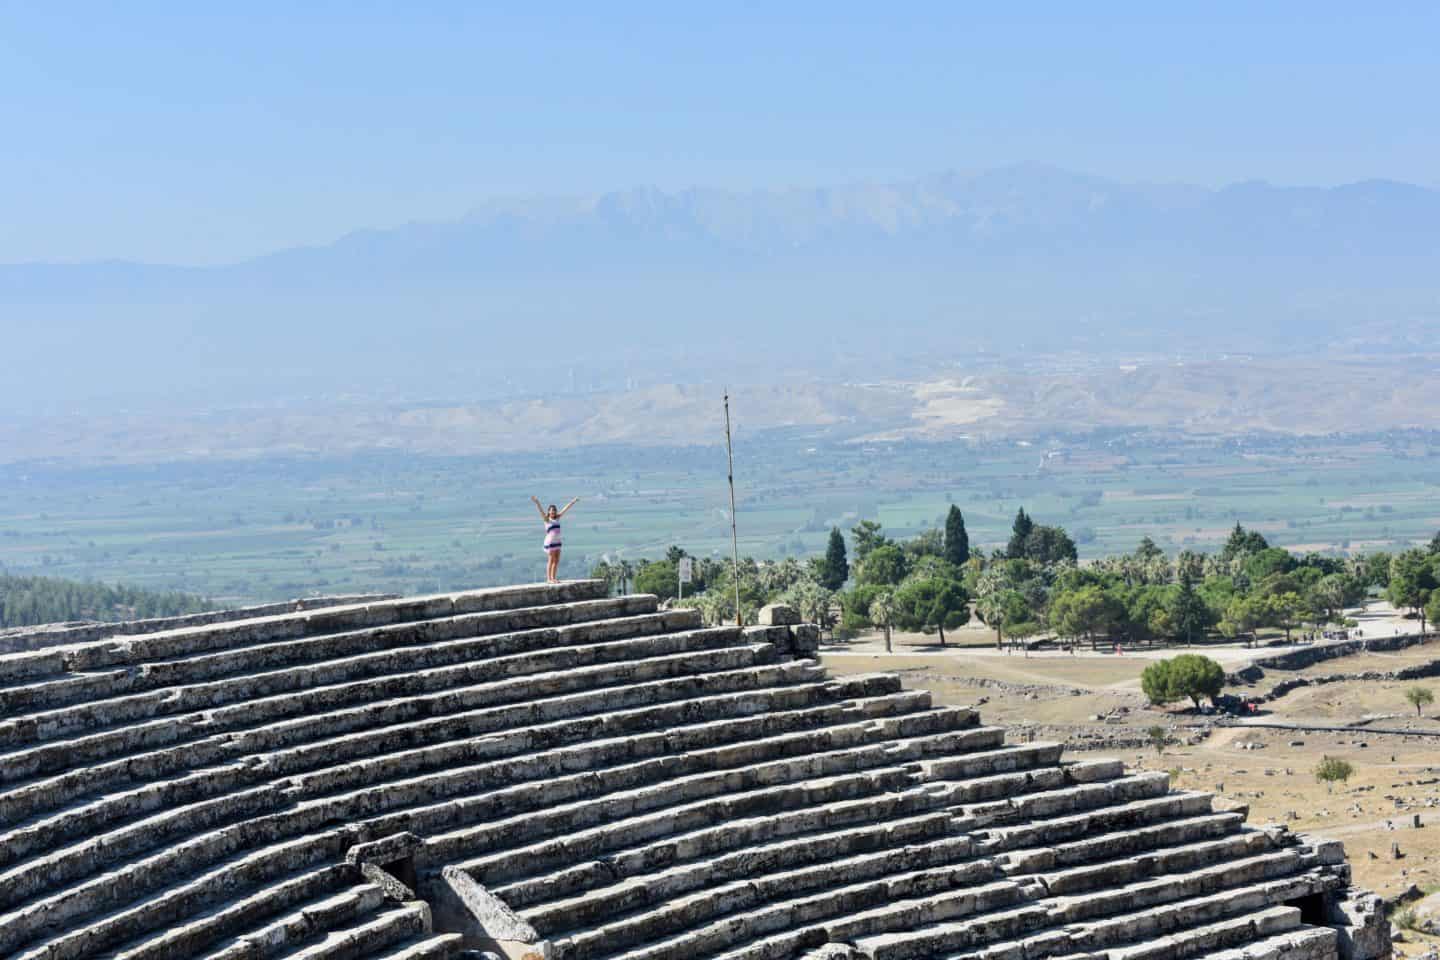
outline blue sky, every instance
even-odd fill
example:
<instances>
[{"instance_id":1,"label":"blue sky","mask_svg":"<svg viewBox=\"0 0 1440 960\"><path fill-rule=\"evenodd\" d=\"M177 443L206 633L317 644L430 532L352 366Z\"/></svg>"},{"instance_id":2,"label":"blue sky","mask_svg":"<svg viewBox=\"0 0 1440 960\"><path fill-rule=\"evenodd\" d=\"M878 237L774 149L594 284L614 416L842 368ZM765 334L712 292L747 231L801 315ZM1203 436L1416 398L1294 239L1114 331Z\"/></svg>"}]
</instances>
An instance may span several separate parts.
<instances>
[{"instance_id":1,"label":"blue sky","mask_svg":"<svg viewBox=\"0 0 1440 960\"><path fill-rule=\"evenodd\" d=\"M640 184L775 187L909 176L1039 161L1122 179L1222 183L1255 177L1283 183L1328 184L1379 176L1440 186L1439 4L1159 3L662 4L300 3L41 3L0 0L0 262L117 258L184 263L219 263L297 244L323 242L354 228L452 218L492 195L585 193Z\"/></svg>"}]
</instances>

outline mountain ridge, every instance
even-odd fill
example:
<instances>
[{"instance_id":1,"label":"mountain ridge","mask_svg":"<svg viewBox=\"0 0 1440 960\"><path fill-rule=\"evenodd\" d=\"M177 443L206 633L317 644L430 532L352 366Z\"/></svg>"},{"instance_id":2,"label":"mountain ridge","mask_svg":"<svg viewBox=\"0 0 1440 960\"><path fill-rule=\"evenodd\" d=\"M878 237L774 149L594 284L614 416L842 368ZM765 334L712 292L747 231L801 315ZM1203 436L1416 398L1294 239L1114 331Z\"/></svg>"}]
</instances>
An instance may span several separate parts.
<instances>
[{"instance_id":1,"label":"mountain ridge","mask_svg":"<svg viewBox=\"0 0 1440 960\"><path fill-rule=\"evenodd\" d=\"M399 379L422 386L446 376L545 377L547 350L582 368L614 372L654 367L660 345L684 343L686 369L661 371L674 379L699 379L749 353L824 375L835 349L877 357L909 351L939 356L1012 349L1309 349L1353 341L1360 328L1390 342L1418 324L1430 339L1440 327L1440 190L1374 179L1331 187L1279 187L1251 180L1216 189L1181 184L1125 183L1040 165L1019 165L970 174L942 173L900 181L761 191L636 188L582 198L487 200L458 219L352 231L327 244L286 249L220 267L120 263L0 265L0 306L18 373L0 387L0 399L31 403L36 391L68 390L97 396L153 380L182 393L223 388L235 396L266 396L283 387L272 371L276 357L314 357L308 376L320 392L354 380Z\"/></svg>"},{"instance_id":2,"label":"mountain ridge","mask_svg":"<svg viewBox=\"0 0 1440 960\"><path fill-rule=\"evenodd\" d=\"M287 246L223 264L200 266L131 260L121 257L69 262L25 261L0 263L0 269L109 269L132 268L201 273L223 272L285 257L335 249L379 237L483 227L511 227L512 223L561 225L589 217L612 223L627 221L641 227L663 226L678 213L715 230L735 228L718 220L717 203L727 203L741 213L768 212L777 225L798 214L827 215L827 223L859 222L888 232L899 232L901 214L909 214L903 225L913 226L970 215L977 218L997 212L998 190L1013 200L1017 190L1049 189L1048 200L1074 202L1076 190L1099 191L1090 197L1091 214L1113 200L1148 200L1157 212L1191 209L1205 202L1225 202L1235 197L1316 201L1361 198L1422 205L1429 214L1440 215L1440 190L1379 176L1322 187L1277 184L1264 179L1238 181L1214 188L1180 182L1152 181L1125 182L1045 164L1022 163L966 174L950 170L894 181L854 181L828 186L795 186L744 190L696 185L668 191L647 183L593 194L521 194L487 198L454 218L410 221L390 227L357 227L322 243ZM877 208L876 201L889 199L891 208Z\"/></svg>"}]
</instances>

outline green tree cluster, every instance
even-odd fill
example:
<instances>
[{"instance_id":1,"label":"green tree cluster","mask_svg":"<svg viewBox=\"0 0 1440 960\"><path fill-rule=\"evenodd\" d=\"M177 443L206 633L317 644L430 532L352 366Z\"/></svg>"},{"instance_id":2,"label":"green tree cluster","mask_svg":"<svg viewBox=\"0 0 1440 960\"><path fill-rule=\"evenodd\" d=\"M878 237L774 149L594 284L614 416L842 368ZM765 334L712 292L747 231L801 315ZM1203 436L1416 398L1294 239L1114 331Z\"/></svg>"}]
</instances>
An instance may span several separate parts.
<instances>
[{"instance_id":1,"label":"green tree cluster","mask_svg":"<svg viewBox=\"0 0 1440 960\"><path fill-rule=\"evenodd\" d=\"M1390 563L1387 597L1395 607L1409 610L1420 618L1422 632L1427 628L1427 622L1433 622L1440 611L1440 597L1436 596L1440 580L1440 553L1418 548L1404 551L1393 556Z\"/></svg>"},{"instance_id":2,"label":"green tree cluster","mask_svg":"<svg viewBox=\"0 0 1440 960\"><path fill-rule=\"evenodd\" d=\"M0 575L0 628L27 626L56 622L82 620L112 621L176 616L214 609L213 605L202 598L178 592L161 592L52 577Z\"/></svg>"},{"instance_id":3,"label":"green tree cluster","mask_svg":"<svg viewBox=\"0 0 1440 960\"><path fill-rule=\"evenodd\" d=\"M1075 543L1062 527L1037 525L1022 507L1018 511L1012 526L1012 533L1004 555L1010 559L1023 559L1042 564L1052 564L1064 562L1076 562L1078 553Z\"/></svg>"}]
</instances>

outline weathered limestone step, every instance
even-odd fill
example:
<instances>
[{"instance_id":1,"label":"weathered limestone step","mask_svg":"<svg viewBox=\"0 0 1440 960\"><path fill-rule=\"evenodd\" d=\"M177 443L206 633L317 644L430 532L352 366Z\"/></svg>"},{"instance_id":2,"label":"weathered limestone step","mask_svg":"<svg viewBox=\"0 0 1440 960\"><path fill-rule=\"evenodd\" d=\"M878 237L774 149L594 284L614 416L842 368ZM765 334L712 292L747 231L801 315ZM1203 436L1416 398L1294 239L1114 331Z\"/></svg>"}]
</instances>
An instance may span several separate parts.
<instances>
[{"instance_id":1,"label":"weathered limestone step","mask_svg":"<svg viewBox=\"0 0 1440 960\"><path fill-rule=\"evenodd\" d=\"M178 777L195 768L223 765L233 759L226 736L210 734L202 715L196 715L112 730L103 734L56 741L0 757L0 767L18 778L0 785L0 824L15 823L95 794L120 792L153 780Z\"/></svg>"},{"instance_id":2,"label":"weathered limestone step","mask_svg":"<svg viewBox=\"0 0 1440 960\"><path fill-rule=\"evenodd\" d=\"M297 904L320 899L338 890L353 886L353 867L337 862L304 870L259 886L255 891L201 913L154 935L122 947L101 960L172 960L176 957L196 956L225 939L240 938Z\"/></svg>"},{"instance_id":3,"label":"weathered limestone step","mask_svg":"<svg viewBox=\"0 0 1440 960\"><path fill-rule=\"evenodd\" d=\"M738 784L772 782L818 775L816 771L842 772L896 763L930 754L992 743L1004 734L995 727L946 731L946 727L971 722L966 711L936 710L913 716L940 732L898 740L883 739L896 729L888 720L870 720L681 753L673 753L626 762L636 746L623 738L601 746L613 755L596 754L588 744L404 778L341 793L303 799L298 809L351 821L367 820L372 827L429 833L434 827L463 822L460 801L441 804L438 810L415 809L388 819L379 815L394 809L429 804L445 796L484 801L486 809L515 809L516 798L529 798L520 807L528 831L561 815L573 818L580 807L532 813L534 806L607 793L620 795L605 801L633 803L643 790L648 797L661 788L673 799L682 788L697 796L733 788ZM547 781L543 794L532 789L536 780ZM570 763L581 772L564 777ZM585 815L598 815L598 808L587 810ZM469 842L480 842L478 833Z\"/></svg>"},{"instance_id":4,"label":"weathered limestone step","mask_svg":"<svg viewBox=\"0 0 1440 960\"><path fill-rule=\"evenodd\" d=\"M977 836L977 849L990 856L1005 851L1058 845L1097 833L1131 829L1171 819L1211 813L1212 794L1191 791L1167 794L1089 809L1079 813L1016 825L986 825Z\"/></svg>"},{"instance_id":5,"label":"weathered limestone step","mask_svg":"<svg viewBox=\"0 0 1440 960\"><path fill-rule=\"evenodd\" d=\"M0 725L0 742L18 737L18 731L34 729L31 739L56 737L118 723L223 706L287 692L331 686L350 681L457 666L468 668L477 680L620 661L636 656L740 643L738 628L698 629L699 612L687 609L478 638L383 650L324 662L269 669L222 679L190 683L26 713ZM515 652L495 655L497 649L515 648Z\"/></svg>"},{"instance_id":6,"label":"weathered limestone step","mask_svg":"<svg viewBox=\"0 0 1440 960\"><path fill-rule=\"evenodd\" d=\"M1084 784L1016 796L1005 800L962 806L963 815L977 828L1052 817L1057 815L1162 795L1168 790L1168 775L1163 773L1144 773L1104 782Z\"/></svg>"},{"instance_id":7,"label":"weathered limestone step","mask_svg":"<svg viewBox=\"0 0 1440 960\"><path fill-rule=\"evenodd\" d=\"M951 790L953 804L972 806L988 801L1002 800L1020 794L1061 788L1069 784L1064 769L1053 762L1060 749L1059 744L1027 744L1008 746L963 757L921 764L922 774L927 781L946 784ZM933 776L936 769L952 771L949 776ZM997 770L1014 772L993 773Z\"/></svg>"},{"instance_id":8,"label":"weathered limestone step","mask_svg":"<svg viewBox=\"0 0 1440 960\"><path fill-rule=\"evenodd\" d=\"M493 889L504 902L517 909L568 897L578 904L584 900L584 891L611 885L623 886L628 879L708 858L719 859L735 853L745 857L751 848L813 833L818 841L828 832L842 832L863 828L883 830L901 828L915 820L928 823L930 817L943 818L949 831L950 813L936 809L945 801L932 790L923 786L905 790L779 810L772 814L736 818L611 854L601 859L568 864L555 871L527 878Z\"/></svg>"},{"instance_id":9,"label":"weathered limestone step","mask_svg":"<svg viewBox=\"0 0 1440 960\"><path fill-rule=\"evenodd\" d=\"M84 701L101 699L119 694L151 688L158 685L140 683L138 673L130 669L116 668L110 669L68 673L55 677L49 677L0 689L0 715L14 716Z\"/></svg>"},{"instance_id":10,"label":"weathered limestone step","mask_svg":"<svg viewBox=\"0 0 1440 960\"><path fill-rule=\"evenodd\" d=\"M178 777L150 782L114 793L106 793L77 805L66 807L75 797L61 785L51 787L51 806L62 808L47 815L17 823L11 830L0 830L0 870L36 852L52 850L75 838L95 836L122 823L141 818L163 809L172 809L240 791L256 783L252 770L240 762L189 771ZM42 783L26 789L38 794L48 786ZM45 798L37 797L37 805Z\"/></svg>"},{"instance_id":11,"label":"weathered limestone step","mask_svg":"<svg viewBox=\"0 0 1440 960\"><path fill-rule=\"evenodd\" d=\"M403 697L439 693L443 700L456 687L469 687L469 706L522 702L607 686L748 668L776 662L774 645L718 646L710 649L658 652L685 644L685 634L673 634L668 637L629 642L630 660L619 650L605 650L605 661L582 666L540 660L530 664L537 670L512 676L495 676L507 666L484 661L385 676L298 691L218 708L207 713L213 724L231 727L262 724L310 713L323 713L339 708ZM581 648L564 648L567 653Z\"/></svg>"},{"instance_id":12,"label":"weathered limestone step","mask_svg":"<svg viewBox=\"0 0 1440 960\"><path fill-rule=\"evenodd\" d=\"M615 778L583 774L549 783L542 798L531 783L519 784L514 792L504 792L509 783L494 783L496 793L473 796L479 784L472 782L473 769L438 776L418 777L390 784L382 789L363 790L305 802L316 809L328 809L338 818L375 818L373 827L397 830L415 829L423 833L470 820L459 819L474 801L476 809L525 809L558 796L587 796L601 789L619 789ZM637 662L625 666L630 673L647 676L678 671L705 671L709 669L733 669L769 660L774 650L765 644L760 648L726 648L715 651ZM537 690L533 677L519 685L501 684L490 693L509 702L530 694L539 696L553 687L569 688L578 683L578 670L545 676ZM430 806L412 810L381 823L383 812L414 803ZM661 761L649 761L645 766L659 776L664 772ZM556 771L535 769L536 776L554 776ZM615 775L634 778L635 770L624 769ZM440 803L435 801L446 796L457 797Z\"/></svg>"},{"instance_id":13,"label":"weathered limestone step","mask_svg":"<svg viewBox=\"0 0 1440 960\"><path fill-rule=\"evenodd\" d=\"M30 628L16 628L0 631L6 641L57 655L59 666L55 672L63 671L65 651L115 637L131 637L191 627L198 627L236 621L291 614L331 607L360 605L399 599L395 594L354 594L311 597L247 607L174 616L115 622L85 622L65 624L45 624ZM0 655L0 684L11 677L19 657ZM19 676L34 675L23 670L23 662Z\"/></svg>"},{"instance_id":14,"label":"weathered limestone step","mask_svg":"<svg viewBox=\"0 0 1440 960\"><path fill-rule=\"evenodd\" d=\"M719 883L753 880L758 888L766 882L762 874L802 867L820 861L828 867L844 860L894 848L946 839L952 840L949 863L970 858L971 845L967 837L948 837L950 818L944 811L885 823L867 823L824 834L810 834L766 844L748 845L720 856L690 861L650 874L628 877L613 885L520 911L521 916L543 934L561 936L601 921Z\"/></svg>"},{"instance_id":15,"label":"weathered limestone step","mask_svg":"<svg viewBox=\"0 0 1440 960\"><path fill-rule=\"evenodd\" d=\"M420 902L413 902L387 910L367 922L351 928L332 932L320 942L288 955L296 960L358 960L429 933L430 920L428 906Z\"/></svg>"},{"instance_id":16,"label":"weathered limestone step","mask_svg":"<svg viewBox=\"0 0 1440 960\"><path fill-rule=\"evenodd\" d=\"M571 743L569 733L584 733L584 727L571 721L488 734L447 743L360 760L299 775L288 780L296 796L314 796L420 774L436 769L453 769L512 758L568 771L609 767L676 753L697 754L729 746L734 754L751 753L759 759L770 746L783 751L793 737L812 732L817 743L831 745L850 731L853 742L882 737L888 739L942 732L974 723L972 711L950 708L889 716L875 712L887 706L867 701L859 708L832 703L793 711L777 711L666 728L650 733L631 733ZM904 699L889 706L893 710L914 703ZM791 752L805 746L790 746Z\"/></svg>"},{"instance_id":17,"label":"weathered limestone step","mask_svg":"<svg viewBox=\"0 0 1440 960\"><path fill-rule=\"evenodd\" d=\"M63 922L77 921L101 911L121 908L173 879L199 873L242 854L268 845L279 846L298 836L304 840L309 833L323 842L322 828L328 819L315 811L288 810L255 817L192 836L63 889L38 896L0 916L0 948L5 946L10 935L20 938Z\"/></svg>"},{"instance_id":18,"label":"weathered limestone step","mask_svg":"<svg viewBox=\"0 0 1440 960\"><path fill-rule=\"evenodd\" d=\"M445 960L459 956L463 946L463 937L459 934L439 934L410 941L376 956L374 960Z\"/></svg>"},{"instance_id":19,"label":"weathered limestone step","mask_svg":"<svg viewBox=\"0 0 1440 960\"><path fill-rule=\"evenodd\" d=\"M887 931L857 936L854 945L874 960L915 960L956 953L967 953L977 947L1021 938L1048 925L1048 916L1044 905L1026 904L1018 907L990 911L965 919L927 924L906 929L891 926ZM831 939L837 942L843 939L843 928L838 926L831 933ZM1037 952L1036 957L1045 956Z\"/></svg>"},{"instance_id":20,"label":"weathered limestone step","mask_svg":"<svg viewBox=\"0 0 1440 960\"><path fill-rule=\"evenodd\" d=\"M84 757L112 750L121 754L117 759L26 782L0 794L0 823L15 822L104 790L122 791L133 782L173 775L192 766L216 763L248 753L251 747L299 742L337 728L348 729L383 723L395 714L465 708L478 703L507 703L512 716L545 719L581 715L607 703L645 703L657 697L746 689L760 685L823 680L824 672L812 660L753 665L755 660L770 660L768 649L725 648L720 650L664 657L432 692L408 699L352 706L333 714L311 714L277 724L186 741L186 736L244 722L247 705L142 725L44 745L28 753L42 753L45 766L63 769L71 757ZM288 693L271 699L295 714L331 692L308 691L297 704ZM859 681L830 686L843 694L869 693L886 685ZM124 750L152 740L176 744L168 749L125 755ZM382 694L393 691L363 684L347 685L346 694ZM626 678L661 676L626 686ZM539 696L536 688L549 692L558 688L562 696ZM258 700L253 706L272 710Z\"/></svg>"},{"instance_id":21,"label":"weathered limestone step","mask_svg":"<svg viewBox=\"0 0 1440 960\"><path fill-rule=\"evenodd\" d=\"M38 650L0 654L0 686L11 686L33 682L38 679L60 675L66 670L64 652L57 649L42 649Z\"/></svg>"},{"instance_id":22,"label":"weathered limestone step","mask_svg":"<svg viewBox=\"0 0 1440 960\"><path fill-rule=\"evenodd\" d=\"M1158 848L1192 843L1233 833L1243 828L1244 818L1241 813L1228 812L1166 821L1151 825L1088 836L1083 840L1046 847L1019 850L999 854L997 858L1003 871L1011 876L1057 870L1096 862L1108 857L1128 855Z\"/></svg>"},{"instance_id":23,"label":"weathered limestone step","mask_svg":"<svg viewBox=\"0 0 1440 960\"><path fill-rule=\"evenodd\" d=\"M654 940L732 914L748 914L761 910L765 904L789 903L792 919L813 919L835 910L852 911L875 882L884 883L885 897L930 897L962 886L971 887L994 881L993 864L967 860L971 848L965 838L958 837L850 856L833 861L759 874L667 898L657 904L582 930L571 931L555 941L557 957L595 955ZM749 917L736 917L737 926L743 926Z\"/></svg>"},{"instance_id":24,"label":"weathered limestone step","mask_svg":"<svg viewBox=\"0 0 1440 960\"><path fill-rule=\"evenodd\" d=\"M274 753L324 740L336 741L350 734L412 722L446 722L446 718L484 710L494 716L496 728L548 722L602 712L724 694L764 696L767 689L802 684L827 684L825 672L814 660L785 661L728 669L722 663L738 659L733 653L711 651L693 661L707 668L723 662L710 672L678 670L678 665L692 665L682 654L657 659L672 669L655 671L657 679L644 678L627 683L634 671L621 665L607 665L575 671L586 683L577 690L567 688L536 699L524 697L515 684L538 683L551 679L534 677L505 682L498 692L515 691L513 697L497 696L496 684L455 686L435 692L407 695L269 723L233 734L235 750L247 753ZM870 687L853 683L842 688L851 692L831 697L868 695ZM235 708L223 708L211 714L216 723L225 723Z\"/></svg>"},{"instance_id":25,"label":"weathered limestone step","mask_svg":"<svg viewBox=\"0 0 1440 960\"><path fill-rule=\"evenodd\" d=\"M336 891L329 891L272 920L254 931L243 934L232 943L206 954L202 960L265 960L292 952L307 940L318 940L341 928L356 926L375 918L385 903L385 894L380 885L361 883Z\"/></svg>"},{"instance_id":26,"label":"weathered limestone step","mask_svg":"<svg viewBox=\"0 0 1440 960\"><path fill-rule=\"evenodd\" d=\"M1096 797L1103 797L1110 784L1125 779L1125 770L1104 764L1096 769L1079 769L1073 764L1057 764L1049 767L1018 773L1004 773L963 782L963 786L956 786L955 795L960 807L976 829L996 823L1007 823L1023 816L1025 807L1050 803L1080 803L1081 808Z\"/></svg>"},{"instance_id":27,"label":"weathered limestone step","mask_svg":"<svg viewBox=\"0 0 1440 960\"><path fill-rule=\"evenodd\" d=\"M1022 892L1014 882L1004 881L975 886L961 871L956 871L951 889L944 888L945 878L931 873L907 874L767 905L616 955L623 960L676 960L734 950L747 942L779 935L787 943L809 940L817 944L827 936L836 943L853 939L857 931L873 929L909 929L917 924L994 910L1019 900Z\"/></svg>"},{"instance_id":28,"label":"weathered limestone step","mask_svg":"<svg viewBox=\"0 0 1440 960\"><path fill-rule=\"evenodd\" d=\"M407 622L397 624L192 653L179 659L129 660L123 668L83 672L0 690L0 710L11 713L49 709L84 700L169 686L198 683L227 676L265 671L424 645L479 639L497 634L525 636L534 629L551 627L563 630L587 622L609 623L635 616L656 616L656 599L648 594L627 597ZM508 644L497 644L494 655L520 644L518 640Z\"/></svg>"},{"instance_id":29,"label":"weathered limestone step","mask_svg":"<svg viewBox=\"0 0 1440 960\"><path fill-rule=\"evenodd\" d=\"M1124 775L1124 763L1118 759L1100 758L1089 760L1065 761L1061 764L1066 773L1068 781L1074 783L1089 783L1116 779Z\"/></svg>"},{"instance_id":30,"label":"weathered limestone step","mask_svg":"<svg viewBox=\"0 0 1440 960\"><path fill-rule=\"evenodd\" d=\"M1300 909L1293 907L1277 906L1246 916L1190 928L1142 943L1114 948L1108 952L1112 960L1184 960L1208 952L1233 948L1256 940L1295 930L1300 926Z\"/></svg>"},{"instance_id":31,"label":"weathered limestone step","mask_svg":"<svg viewBox=\"0 0 1440 960\"><path fill-rule=\"evenodd\" d=\"M967 780L1057 764L1063 750L1063 744L1047 742L1013 745L1000 751L974 753L925 761L920 766L926 780Z\"/></svg>"},{"instance_id":32,"label":"weathered limestone step","mask_svg":"<svg viewBox=\"0 0 1440 960\"><path fill-rule=\"evenodd\" d=\"M1023 904L1029 899L1030 890L1015 881L997 880L977 886L966 884L960 889L940 897L899 899L865 911L837 919L825 925L827 936L832 940L850 942L865 937L896 930L911 930L924 925L954 921L959 918L988 914Z\"/></svg>"},{"instance_id":33,"label":"weathered limestone step","mask_svg":"<svg viewBox=\"0 0 1440 960\"><path fill-rule=\"evenodd\" d=\"M1203 954L1206 960L1329 960L1339 955L1338 932L1334 929L1326 927L1303 927L1276 934L1239 947Z\"/></svg>"},{"instance_id":34,"label":"weathered limestone step","mask_svg":"<svg viewBox=\"0 0 1440 960\"><path fill-rule=\"evenodd\" d=\"M593 861L613 851L637 848L641 842L672 838L739 819L773 815L780 812L877 796L888 791L905 791L907 796L922 797L924 793L906 789L914 786L912 773L905 768L892 766L865 769L843 774L828 774L757 786L738 783L727 789L723 777L718 788L700 800L688 794L694 787L663 785L639 796L613 796L587 829L576 828L563 838L548 836L526 847L505 847L505 828L495 831L492 822L429 837L422 853L423 865L429 867L455 862L468 853L472 859L457 864L483 885L494 886L545 871L557 871L581 861ZM470 834L484 832L486 843L475 843ZM525 835L522 818L515 818L513 828ZM494 852L475 857L474 851L487 849ZM496 820L482 814L477 820ZM809 768L824 768L819 762Z\"/></svg>"},{"instance_id":35,"label":"weathered limestone step","mask_svg":"<svg viewBox=\"0 0 1440 960\"><path fill-rule=\"evenodd\" d=\"M1114 859L1039 874L1051 896L1066 896L1099 888L1137 882L1147 877L1183 873L1206 867L1221 861L1239 861L1275 850L1275 845L1268 835L1260 831L1247 831L1212 840L1164 847L1128 856L1121 849L1107 854Z\"/></svg>"},{"instance_id":36,"label":"weathered limestone step","mask_svg":"<svg viewBox=\"0 0 1440 960\"><path fill-rule=\"evenodd\" d=\"M165 715L169 694L165 691L154 691L136 696L78 705L68 709L0 720L0 750L12 750L33 744L70 738L74 741L88 741L85 735L105 730L124 742L140 741L133 746L123 746L118 749L137 749L146 743L173 742L174 734L167 739L161 739L166 728L180 726L183 719ZM23 762L23 758L6 755L3 764L8 767ZM9 779L18 779L32 774L28 771L13 774ZM111 754L94 754L91 759L98 759ZM57 748L63 752L68 746L62 745Z\"/></svg>"},{"instance_id":37,"label":"weathered limestone step","mask_svg":"<svg viewBox=\"0 0 1440 960\"><path fill-rule=\"evenodd\" d=\"M85 876L92 876L118 862L129 860L160 846L167 846L181 838L274 811L286 804L283 790L275 785L265 785L222 795L205 801L170 808L65 847L52 848L42 855L14 866L0 874L0 910L15 907L25 900Z\"/></svg>"},{"instance_id":38,"label":"weathered limestone step","mask_svg":"<svg viewBox=\"0 0 1440 960\"><path fill-rule=\"evenodd\" d=\"M567 803L562 780L547 782L547 808L432 837L427 843L427 858L452 858L482 851L504 849L565 833L573 843L575 832L600 825L607 829L609 850L655 838L649 826L632 836L616 819L698 798L794 781L840 775L868 769L892 767L930 755L991 746L1004 736L999 728L980 727L907 739L873 742L877 730L868 724L829 728L813 733L795 734L707 751L670 755L642 763L597 771L585 779L585 794L594 795L594 781L606 782L607 788L599 799ZM913 771L905 770L905 782L913 781Z\"/></svg>"},{"instance_id":39,"label":"weathered limestone step","mask_svg":"<svg viewBox=\"0 0 1440 960\"><path fill-rule=\"evenodd\" d=\"M679 683L668 689L655 686L652 702L636 705L619 690L469 710L347 733L264 753L256 759L268 774L277 776L334 765L341 761L381 755L394 756L403 751L490 734L528 729L534 743L552 746L568 741L603 738L630 733L698 723L703 720L755 715L767 712L801 709L833 701L824 682L812 682L756 689L750 688L708 696L670 699L665 694L685 692ZM891 695L887 702L895 703L928 704L928 699ZM272 737L268 727L239 740L247 744ZM287 725L295 734L312 734L305 725Z\"/></svg>"},{"instance_id":40,"label":"weathered limestone step","mask_svg":"<svg viewBox=\"0 0 1440 960\"><path fill-rule=\"evenodd\" d=\"M195 627L344 605L365 604L398 598L390 593L307 598L238 609L141 620L104 623L94 622L67 625L47 624L30 629L0 630L0 635L8 645L32 648L11 653L0 653L0 687L32 682L35 678L60 675L67 671L67 659L74 656L76 650L105 645L95 643L118 636L129 637L191 627Z\"/></svg>"},{"instance_id":41,"label":"weathered limestone step","mask_svg":"<svg viewBox=\"0 0 1440 960\"><path fill-rule=\"evenodd\" d=\"M225 861L198 866L198 874L185 870L178 864L168 869L151 858L66 892L66 896L31 905L0 919L0 951L24 947L15 960L80 960L167 928L176 927L233 899L236 890L256 889L307 868L339 862L355 837L354 830L337 829L259 847L240 836L239 853ZM155 889L156 881L171 880L171 886Z\"/></svg>"},{"instance_id":42,"label":"weathered limestone step","mask_svg":"<svg viewBox=\"0 0 1440 960\"><path fill-rule=\"evenodd\" d=\"M474 613L603 599L608 591L603 581L587 580L553 584L531 584L422 597L404 598L339 606L198 627L175 629L134 637L125 637L68 648L66 660L71 670L82 670L184 656L208 651L365 628Z\"/></svg>"},{"instance_id":43,"label":"weathered limestone step","mask_svg":"<svg viewBox=\"0 0 1440 960\"><path fill-rule=\"evenodd\" d=\"M1161 906L1132 912L1124 916L1077 925L1069 930L1072 948L1087 951L1108 950L1120 945L1159 940L1177 932L1235 919L1246 923L1274 908L1295 909L1283 906L1298 898L1338 887L1345 881L1333 875L1327 876L1314 871L1304 874L1228 890L1213 895L1170 903ZM1256 933L1251 939L1256 939L1263 934Z\"/></svg>"},{"instance_id":44,"label":"weathered limestone step","mask_svg":"<svg viewBox=\"0 0 1440 960\"><path fill-rule=\"evenodd\" d=\"M170 685L283 666L345 658L392 649L508 635L523 636L534 629L559 628L564 639L566 629L587 623L610 624L639 616L654 616L657 612L657 598L650 594L620 597L416 621L207 653L182 659L147 662L139 671L150 684ZM490 656L514 651L498 643Z\"/></svg>"},{"instance_id":45,"label":"weathered limestone step","mask_svg":"<svg viewBox=\"0 0 1440 960\"><path fill-rule=\"evenodd\" d=\"M1097 917L1143 909L1177 900L1202 897L1233 887L1257 883L1295 874L1302 868L1301 856L1295 850L1282 850L1249 857L1217 866L1209 866L1186 872L1142 880L1100 890L1090 890L1082 895L1060 896L1047 901L1055 924L1071 924Z\"/></svg>"},{"instance_id":46,"label":"weathered limestone step","mask_svg":"<svg viewBox=\"0 0 1440 960\"><path fill-rule=\"evenodd\" d=\"M1048 930L1020 940L993 943L976 950L948 955L945 960L1000 960L1004 958L1052 958L1058 960L1175 960L1214 949L1221 942L1246 943L1274 931L1301 932L1298 909L1284 906L1268 907L1261 906L1246 914L1212 923L1176 930L1148 941L1104 948L1095 945L1093 952L1074 952L1074 939L1067 930ZM1293 934L1279 933L1269 939L1279 943L1285 943ZM1233 960L1239 960L1250 947L1242 947L1234 951ZM1323 930L1331 936L1327 939L1333 944L1335 931Z\"/></svg>"}]
</instances>

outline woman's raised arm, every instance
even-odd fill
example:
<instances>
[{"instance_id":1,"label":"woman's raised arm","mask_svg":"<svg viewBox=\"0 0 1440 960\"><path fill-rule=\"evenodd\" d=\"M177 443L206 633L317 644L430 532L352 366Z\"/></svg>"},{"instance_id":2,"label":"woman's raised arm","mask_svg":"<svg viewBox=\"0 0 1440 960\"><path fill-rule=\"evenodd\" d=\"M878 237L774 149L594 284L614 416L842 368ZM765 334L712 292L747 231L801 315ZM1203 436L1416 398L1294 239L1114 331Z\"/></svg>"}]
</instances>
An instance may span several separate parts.
<instances>
[{"instance_id":1,"label":"woman's raised arm","mask_svg":"<svg viewBox=\"0 0 1440 960\"><path fill-rule=\"evenodd\" d=\"M566 504L564 508L559 511L560 516L562 516L581 499L578 496L573 498L570 502Z\"/></svg>"}]
</instances>

